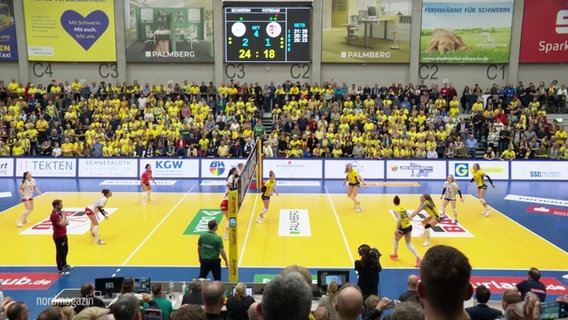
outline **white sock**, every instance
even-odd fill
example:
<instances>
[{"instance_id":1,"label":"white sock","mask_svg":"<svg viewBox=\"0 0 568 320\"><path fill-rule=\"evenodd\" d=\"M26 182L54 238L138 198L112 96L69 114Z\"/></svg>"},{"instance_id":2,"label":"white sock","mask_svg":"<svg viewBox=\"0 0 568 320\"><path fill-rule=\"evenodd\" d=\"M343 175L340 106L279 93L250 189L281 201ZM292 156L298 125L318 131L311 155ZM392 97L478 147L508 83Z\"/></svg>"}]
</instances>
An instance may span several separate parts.
<instances>
[{"instance_id":1,"label":"white sock","mask_svg":"<svg viewBox=\"0 0 568 320\"><path fill-rule=\"evenodd\" d=\"M426 242L427 241L431 240L430 239L430 231L429 229L425 229Z\"/></svg>"},{"instance_id":2,"label":"white sock","mask_svg":"<svg viewBox=\"0 0 568 320\"><path fill-rule=\"evenodd\" d=\"M95 242L98 242L99 240L99 225L95 225L93 228L93 232L95 237Z\"/></svg>"},{"instance_id":3,"label":"white sock","mask_svg":"<svg viewBox=\"0 0 568 320\"><path fill-rule=\"evenodd\" d=\"M264 208L260 211L259 216L264 216L264 212L265 213L269 210L265 208Z\"/></svg>"},{"instance_id":4,"label":"white sock","mask_svg":"<svg viewBox=\"0 0 568 320\"><path fill-rule=\"evenodd\" d=\"M142 202L145 202L147 199L147 192L145 191L144 190L142 198Z\"/></svg>"},{"instance_id":5,"label":"white sock","mask_svg":"<svg viewBox=\"0 0 568 320\"><path fill-rule=\"evenodd\" d=\"M456 219L457 219L458 216L457 209L453 209L453 213Z\"/></svg>"},{"instance_id":6,"label":"white sock","mask_svg":"<svg viewBox=\"0 0 568 320\"><path fill-rule=\"evenodd\" d=\"M24 222L27 218L27 217L31 212L31 210L24 210L21 215L18 221L20 222Z\"/></svg>"},{"instance_id":7,"label":"white sock","mask_svg":"<svg viewBox=\"0 0 568 320\"><path fill-rule=\"evenodd\" d=\"M147 199L150 200L151 198L151 191L146 191L147 195Z\"/></svg>"},{"instance_id":8,"label":"white sock","mask_svg":"<svg viewBox=\"0 0 568 320\"><path fill-rule=\"evenodd\" d=\"M398 248L399 244L399 242L395 240L394 241L394 246L393 244L394 251L395 256L397 253Z\"/></svg>"},{"instance_id":9,"label":"white sock","mask_svg":"<svg viewBox=\"0 0 568 320\"><path fill-rule=\"evenodd\" d=\"M410 251L414 254L416 258L419 258L419 256L416 249L411 242L407 242L407 246Z\"/></svg>"}]
</instances>

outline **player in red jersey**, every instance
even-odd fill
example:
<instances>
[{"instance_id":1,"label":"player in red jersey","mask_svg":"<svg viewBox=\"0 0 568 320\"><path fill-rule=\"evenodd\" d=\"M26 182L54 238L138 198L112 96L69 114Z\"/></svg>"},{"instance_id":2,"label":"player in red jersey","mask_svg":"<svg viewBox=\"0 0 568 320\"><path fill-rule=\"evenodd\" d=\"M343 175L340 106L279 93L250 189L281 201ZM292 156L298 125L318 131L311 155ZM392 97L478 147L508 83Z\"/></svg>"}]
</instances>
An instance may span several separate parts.
<instances>
[{"instance_id":1,"label":"player in red jersey","mask_svg":"<svg viewBox=\"0 0 568 320\"><path fill-rule=\"evenodd\" d=\"M150 183L151 180L156 186L156 182L152 175L151 165L150 164L146 164L145 169L141 176L140 181L142 187L143 193L144 191L142 198L141 205L144 206L146 205L146 201L152 201L151 197L151 193L152 189Z\"/></svg>"}]
</instances>

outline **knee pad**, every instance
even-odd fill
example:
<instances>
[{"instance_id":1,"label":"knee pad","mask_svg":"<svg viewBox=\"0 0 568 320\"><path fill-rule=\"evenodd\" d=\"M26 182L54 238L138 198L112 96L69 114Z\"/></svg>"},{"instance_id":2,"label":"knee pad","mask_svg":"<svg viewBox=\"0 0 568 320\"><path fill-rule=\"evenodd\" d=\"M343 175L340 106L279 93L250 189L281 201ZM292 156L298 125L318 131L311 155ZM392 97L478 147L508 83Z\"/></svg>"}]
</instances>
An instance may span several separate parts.
<instances>
[{"instance_id":1,"label":"knee pad","mask_svg":"<svg viewBox=\"0 0 568 320\"><path fill-rule=\"evenodd\" d=\"M428 222L425 226L425 229L427 229L431 228L431 226Z\"/></svg>"},{"instance_id":2,"label":"knee pad","mask_svg":"<svg viewBox=\"0 0 568 320\"><path fill-rule=\"evenodd\" d=\"M457 213L457 209L453 208L455 209L452 209L453 213Z\"/></svg>"}]
</instances>

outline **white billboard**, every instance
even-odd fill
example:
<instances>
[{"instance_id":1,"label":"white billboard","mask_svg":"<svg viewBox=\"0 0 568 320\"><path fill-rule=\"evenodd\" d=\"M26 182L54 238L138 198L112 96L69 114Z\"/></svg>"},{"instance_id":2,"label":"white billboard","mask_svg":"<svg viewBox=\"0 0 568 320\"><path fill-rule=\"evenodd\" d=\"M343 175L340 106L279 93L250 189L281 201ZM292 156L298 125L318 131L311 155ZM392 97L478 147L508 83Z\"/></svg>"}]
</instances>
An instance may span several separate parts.
<instances>
[{"instance_id":1,"label":"white billboard","mask_svg":"<svg viewBox=\"0 0 568 320\"><path fill-rule=\"evenodd\" d=\"M263 177L267 178L271 170L275 172L277 178L290 179L321 179L323 172L323 164L322 160L309 160L287 159L263 159Z\"/></svg>"},{"instance_id":2,"label":"white billboard","mask_svg":"<svg viewBox=\"0 0 568 320\"><path fill-rule=\"evenodd\" d=\"M12 158L0 158L0 177L13 177L14 173L14 159Z\"/></svg>"},{"instance_id":3,"label":"white billboard","mask_svg":"<svg viewBox=\"0 0 568 320\"><path fill-rule=\"evenodd\" d=\"M386 162L387 170L387 179L421 180L428 179L446 179L446 161L431 161L409 160L389 160Z\"/></svg>"},{"instance_id":4,"label":"white billboard","mask_svg":"<svg viewBox=\"0 0 568 320\"><path fill-rule=\"evenodd\" d=\"M345 169L348 164L352 164L354 169L358 171L361 176L366 180L371 180L375 179L384 180L384 161L380 160L371 160L340 159L336 160L326 160L324 166L324 179L345 179Z\"/></svg>"},{"instance_id":5,"label":"white billboard","mask_svg":"<svg viewBox=\"0 0 568 320\"><path fill-rule=\"evenodd\" d=\"M240 163L245 163L247 159L201 159L201 179L218 178L227 178L228 173L231 168L236 167Z\"/></svg>"},{"instance_id":6,"label":"white billboard","mask_svg":"<svg viewBox=\"0 0 568 320\"><path fill-rule=\"evenodd\" d=\"M150 164L152 168L153 178L199 178L199 159L181 159L171 158L169 159L140 159L140 172L143 172L146 164Z\"/></svg>"},{"instance_id":7,"label":"white billboard","mask_svg":"<svg viewBox=\"0 0 568 320\"><path fill-rule=\"evenodd\" d=\"M131 178L138 177L138 163L137 159L119 158L78 158L78 176L82 178L95 177L127 178Z\"/></svg>"},{"instance_id":8,"label":"white billboard","mask_svg":"<svg viewBox=\"0 0 568 320\"><path fill-rule=\"evenodd\" d=\"M462 161L448 161L448 170L450 174L454 175L456 180L471 180L472 176L472 168L474 163L478 163L482 171L486 174L493 180L509 180L509 161L470 161L464 160Z\"/></svg>"},{"instance_id":9,"label":"white billboard","mask_svg":"<svg viewBox=\"0 0 568 320\"><path fill-rule=\"evenodd\" d=\"M23 173L28 171L31 172L33 176L38 177L76 177L77 169L75 157L71 159L57 158L16 158L16 176L23 176Z\"/></svg>"},{"instance_id":10,"label":"white billboard","mask_svg":"<svg viewBox=\"0 0 568 320\"><path fill-rule=\"evenodd\" d=\"M511 180L568 180L568 163L565 161L511 161Z\"/></svg>"}]
</instances>

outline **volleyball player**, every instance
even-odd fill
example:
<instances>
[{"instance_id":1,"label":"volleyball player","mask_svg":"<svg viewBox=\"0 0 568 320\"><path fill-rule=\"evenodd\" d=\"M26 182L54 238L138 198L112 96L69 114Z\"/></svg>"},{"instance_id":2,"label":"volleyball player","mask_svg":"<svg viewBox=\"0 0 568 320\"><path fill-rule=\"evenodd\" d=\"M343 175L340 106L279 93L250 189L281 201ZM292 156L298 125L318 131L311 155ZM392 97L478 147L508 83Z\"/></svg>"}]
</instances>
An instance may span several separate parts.
<instances>
[{"instance_id":1,"label":"volleyball player","mask_svg":"<svg viewBox=\"0 0 568 320\"><path fill-rule=\"evenodd\" d=\"M143 194L142 198L141 205L144 206L146 205L146 201L152 201L151 197L151 193L152 189L149 181L153 181L154 185L156 185L156 182L152 175L152 171L150 163L145 165L145 170L142 174L140 179L141 187L142 185Z\"/></svg>"},{"instance_id":2,"label":"volleyball player","mask_svg":"<svg viewBox=\"0 0 568 320\"><path fill-rule=\"evenodd\" d=\"M365 183L363 177L359 174L357 170L354 169L352 163L348 163L344 172L346 176L344 184L348 183L348 187L347 194L348 197L353 200L356 212L361 212L362 208L359 200L357 196L360 185Z\"/></svg>"},{"instance_id":3,"label":"volleyball player","mask_svg":"<svg viewBox=\"0 0 568 320\"><path fill-rule=\"evenodd\" d=\"M101 213L105 219L108 219L108 215L104 208L106 204L108 198L112 197L112 191L108 189L104 189L101 191L102 195L100 197L85 208L85 213L91 222L90 229L91 235L95 237L95 243L99 245L105 245L106 243L99 238L99 232L98 213Z\"/></svg>"},{"instance_id":4,"label":"volleyball player","mask_svg":"<svg viewBox=\"0 0 568 320\"><path fill-rule=\"evenodd\" d=\"M404 236L405 238L406 245L408 248L414 255L416 259L416 267L420 267L421 260L417 252L416 248L412 245L411 241L412 225L406 209L400 205L400 199L397 194L392 201L395 206L394 211L397 221L397 227L394 234L394 248L393 253L389 255L391 259L398 259L398 248L400 239Z\"/></svg>"},{"instance_id":5,"label":"volleyball player","mask_svg":"<svg viewBox=\"0 0 568 320\"><path fill-rule=\"evenodd\" d=\"M456 207L456 193L458 193L460 197L461 202L463 203L463 197L459 185L455 181L454 175L448 175L447 180L444 184L444 187L440 199L444 198L443 199L442 207L441 210L442 216L445 216L446 214L445 210L449 202L451 205L452 211L454 215L454 224L458 224L458 215Z\"/></svg>"},{"instance_id":6,"label":"volleyball player","mask_svg":"<svg viewBox=\"0 0 568 320\"><path fill-rule=\"evenodd\" d=\"M33 196L34 190L37 194L41 193L38 188L36 182L31 173L28 171L23 173L23 178L18 189L21 195L21 198L25 208L20 217L15 224L19 227L22 227L24 223L29 223L28 217L34 209Z\"/></svg>"},{"instance_id":7,"label":"volleyball player","mask_svg":"<svg viewBox=\"0 0 568 320\"><path fill-rule=\"evenodd\" d=\"M267 211L268 211L270 202L270 197L274 194L278 195L278 192L274 189L276 184L276 180L275 173L271 170L269 173L269 178L264 184L261 190L262 194L261 198L262 198L264 206L260 212L256 222L260 224L263 220Z\"/></svg>"},{"instance_id":8,"label":"volleyball player","mask_svg":"<svg viewBox=\"0 0 568 320\"><path fill-rule=\"evenodd\" d=\"M220 210L224 213L226 220L226 227L224 237L226 241L229 237L229 225L228 202L228 196L230 190L236 190L238 185L237 182L239 175L239 171L238 167L230 168L226 181L226 191L223 199L220 204Z\"/></svg>"},{"instance_id":9,"label":"volleyball player","mask_svg":"<svg viewBox=\"0 0 568 320\"><path fill-rule=\"evenodd\" d=\"M493 189L495 186L490 177L483 172L480 168L479 163L474 163L472 168L473 170L472 177L468 185L475 181L477 188L477 194L479 200L483 206L484 210L482 214L486 216L486 217L490 215L490 212L487 203L484 198L487 189L487 185L485 182L485 177L490 183Z\"/></svg>"},{"instance_id":10,"label":"volleyball player","mask_svg":"<svg viewBox=\"0 0 568 320\"><path fill-rule=\"evenodd\" d=\"M431 228L441 222L442 220L441 216L437 209L433 200L429 194L423 194L420 198L420 205L410 216L409 218L411 221L414 216L418 215L421 210L423 210L429 215L421 222L424 227L424 232L423 237L425 237L425 241L423 244L425 247L430 245L430 228Z\"/></svg>"}]
</instances>

